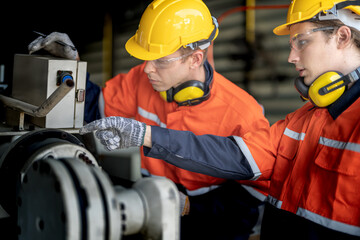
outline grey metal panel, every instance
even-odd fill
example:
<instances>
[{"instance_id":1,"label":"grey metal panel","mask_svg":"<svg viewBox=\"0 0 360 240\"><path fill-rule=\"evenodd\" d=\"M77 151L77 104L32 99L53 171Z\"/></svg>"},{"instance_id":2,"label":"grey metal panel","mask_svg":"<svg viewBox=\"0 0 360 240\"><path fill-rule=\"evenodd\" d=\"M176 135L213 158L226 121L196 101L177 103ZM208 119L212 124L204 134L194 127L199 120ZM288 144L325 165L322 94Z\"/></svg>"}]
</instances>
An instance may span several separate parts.
<instances>
[{"instance_id":1,"label":"grey metal panel","mask_svg":"<svg viewBox=\"0 0 360 240\"><path fill-rule=\"evenodd\" d=\"M85 89L86 77L86 63L56 58L39 56L17 54L14 59L14 73L13 80L12 97L21 101L32 104L36 106L40 106L58 87L57 82L57 77L58 71L67 71L72 72L72 76L76 87L70 90L58 104L44 117L39 118L34 116L30 118L31 122L41 127L50 128L68 128L81 127L83 123L84 103L76 101L76 91L79 89Z\"/></svg>"}]
</instances>

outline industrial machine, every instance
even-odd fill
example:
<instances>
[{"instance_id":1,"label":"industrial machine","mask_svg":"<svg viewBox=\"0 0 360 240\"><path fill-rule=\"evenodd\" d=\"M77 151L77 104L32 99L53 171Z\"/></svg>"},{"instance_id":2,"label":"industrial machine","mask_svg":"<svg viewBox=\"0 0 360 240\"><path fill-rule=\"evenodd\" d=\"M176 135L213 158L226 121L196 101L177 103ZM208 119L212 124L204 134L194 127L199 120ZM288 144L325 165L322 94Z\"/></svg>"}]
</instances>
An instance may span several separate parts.
<instances>
[{"instance_id":1,"label":"industrial machine","mask_svg":"<svg viewBox=\"0 0 360 240\"><path fill-rule=\"evenodd\" d=\"M138 149L130 149L123 151L107 152L92 134L81 136L76 133L83 123L86 76L86 62L76 61L42 56L16 55L14 59L14 70L11 96L0 95L2 121L0 129L0 232L11 239L65 239L98 240L135 238L144 239L179 239L179 197L175 184L164 178L141 178Z\"/></svg>"}]
</instances>

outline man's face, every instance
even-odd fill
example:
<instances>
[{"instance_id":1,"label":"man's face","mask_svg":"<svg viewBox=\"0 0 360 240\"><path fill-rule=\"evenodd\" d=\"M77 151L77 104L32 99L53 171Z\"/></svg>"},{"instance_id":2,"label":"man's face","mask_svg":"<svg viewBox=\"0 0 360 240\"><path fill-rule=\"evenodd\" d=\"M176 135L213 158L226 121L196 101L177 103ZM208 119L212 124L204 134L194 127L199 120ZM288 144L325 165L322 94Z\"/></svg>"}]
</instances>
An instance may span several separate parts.
<instances>
[{"instance_id":1,"label":"man's face","mask_svg":"<svg viewBox=\"0 0 360 240\"><path fill-rule=\"evenodd\" d=\"M192 52L186 54L182 54L181 51L177 51L172 54L159 59L151 61L147 61L145 66L144 71L148 76L150 82L155 90L161 92L177 86L184 82L188 81L190 72L191 56Z\"/></svg>"},{"instance_id":2,"label":"man's face","mask_svg":"<svg viewBox=\"0 0 360 240\"><path fill-rule=\"evenodd\" d=\"M307 22L294 24L290 28L290 42L291 50L288 59L289 62L294 64L298 72L300 77L304 77L304 81L306 85L310 86L313 81L322 74L328 71L339 71L339 59L341 59L338 54L340 54L336 46L336 41L334 37L329 37L324 34L322 30L313 30L318 28L313 23Z\"/></svg>"}]
</instances>

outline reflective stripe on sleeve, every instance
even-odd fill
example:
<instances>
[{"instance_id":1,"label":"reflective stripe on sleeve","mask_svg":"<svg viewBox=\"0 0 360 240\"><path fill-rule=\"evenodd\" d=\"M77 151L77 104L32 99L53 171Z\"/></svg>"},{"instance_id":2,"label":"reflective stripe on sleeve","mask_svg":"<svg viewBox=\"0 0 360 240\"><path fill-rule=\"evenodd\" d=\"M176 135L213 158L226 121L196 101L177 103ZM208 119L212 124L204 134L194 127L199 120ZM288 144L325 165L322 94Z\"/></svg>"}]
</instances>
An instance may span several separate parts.
<instances>
[{"instance_id":1,"label":"reflective stripe on sleeve","mask_svg":"<svg viewBox=\"0 0 360 240\"><path fill-rule=\"evenodd\" d=\"M327 228L342 232L348 234L354 235L356 236L360 236L360 227L347 224L327 218L302 208L299 208L296 214L299 216L303 217L311 221L319 224Z\"/></svg>"},{"instance_id":2,"label":"reflective stripe on sleeve","mask_svg":"<svg viewBox=\"0 0 360 240\"><path fill-rule=\"evenodd\" d=\"M319 144L329 147L335 148L337 149L348 150L360 153L360 144L348 142L339 141L323 137L320 137L319 142ZM295 140L304 140L305 136L305 133L298 133L287 128L286 128L283 134Z\"/></svg>"},{"instance_id":3,"label":"reflective stripe on sleeve","mask_svg":"<svg viewBox=\"0 0 360 240\"><path fill-rule=\"evenodd\" d=\"M261 174L260 170L255 161L251 153L246 144L242 138L237 136L233 136L237 144L246 158L246 159L248 162L254 175L254 177L249 180L257 180L261 175Z\"/></svg>"},{"instance_id":4,"label":"reflective stripe on sleeve","mask_svg":"<svg viewBox=\"0 0 360 240\"><path fill-rule=\"evenodd\" d=\"M319 144L330 147L344 150L348 150L358 152L360 153L360 144L348 142L344 142L330 139L324 137L320 137L319 142Z\"/></svg>"},{"instance_id":5,"label":"reflective stripe on sleeve","mask_svg":"<svg viewBox=\"0 0 360 240\"><path fill-rule=\"evenodd\" d=\"M245 185L241 185L244 189L248 191L250 194L251 195L257 199L263 202L264 201L266 200L266 195L263 194L256 190L252 187Z\"/></svg>"},{"instance_id":6,"label":"reflective stripe on sleeve","mask_svg":"<svg viewBox=\"0 0 360 240\"><path fill-rule=\"evenodd\" d=\"M312 212L303 208L298 208L296 215L303 217L313 222L321 225L327 228L337 231L343 232L347 234L358 236L360 236L360 227L344 223L327 218L320 215ZM280 201L273 197L269 195L268 195L266 199L267 202L279 209L281 209L282 203L282 201Z\"/></svg>"},{"instance_id":7,"label":"reflective stripe on sleeve","mask_svg":"<svg viewBox=\"0 0 360 240\"><path fill-rule=\"evenodd\" d=\"M197 196L205 194L213 190L218 188L220 186L218 185L213 185L208 187L204 187L194 190L190 190L186 189L187 195L192 196Z\"/></svg>"},{"instance_id":8,"label":"reflective stripe on sleeve","mask_svg":"<svg viewBox=\"0 0 360 240\"><path fill-rule=\"evenodd\" d=\"M270 195L268 195L266 199L267 202L279 209L281 209L282 203L283 202L275 198Z\"/></svg>"},{"instance_id":9,"label":"reflective stripe on sleeve","mask_svg":"<svg viewBox=\"0 0 360 240\"><path fill-rule=\"evenodd\" d=\"M166 128L166 124L161 122L159 117L155 114L147 111L144 109L140 107L138 107L138 111L139 115L147 119L155 122L161 127Z\"/></svg>"},{"instance_id":10,"label":"reflective stripe on sleeve","mask_svg":"<svg viewBox=\"0 0 360 240\"><path fill-rule=\"evenodd\" d=\"M305 136L305 133L298 133L287 128L286 128L284 132L284 136L285 135L295 140L301 141L299 140L304 140Z\"/></svg>"}]
</instances>

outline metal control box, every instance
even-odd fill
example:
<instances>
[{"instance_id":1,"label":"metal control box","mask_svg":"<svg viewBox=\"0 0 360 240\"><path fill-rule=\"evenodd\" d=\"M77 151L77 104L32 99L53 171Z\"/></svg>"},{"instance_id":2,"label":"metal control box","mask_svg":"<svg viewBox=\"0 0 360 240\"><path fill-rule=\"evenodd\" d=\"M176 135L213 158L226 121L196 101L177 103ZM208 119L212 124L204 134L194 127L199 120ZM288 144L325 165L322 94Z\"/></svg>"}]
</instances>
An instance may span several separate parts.
<instances>
[{"instance_id":1,"label":"metal control box","mask_svg":"<svg viewBox=\"0 0 360 240\"><path fill-rule=\"evenodd\" d=\"M37 117L29 116L29 121L37 126L45 128L79 128L83 126L85 94L87 63L82 61L70 60L59 58L31 55L16 54L14 58L14 64L12 92L12 97L27 103L38 106L42 103L60 86L63 73L67 73L67 77L73 78L74 86L54 108L44 117Z\"/></svg>"}]
</instances>

